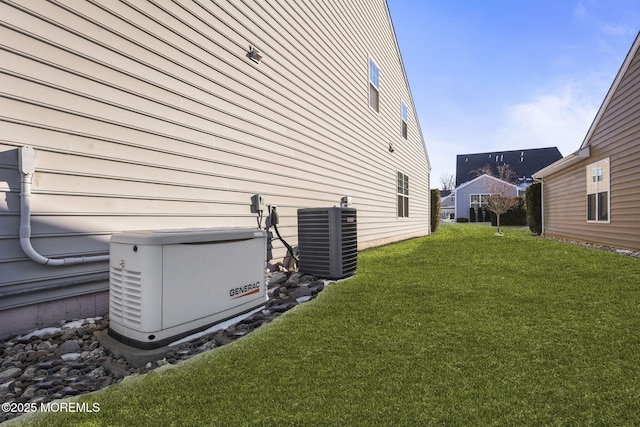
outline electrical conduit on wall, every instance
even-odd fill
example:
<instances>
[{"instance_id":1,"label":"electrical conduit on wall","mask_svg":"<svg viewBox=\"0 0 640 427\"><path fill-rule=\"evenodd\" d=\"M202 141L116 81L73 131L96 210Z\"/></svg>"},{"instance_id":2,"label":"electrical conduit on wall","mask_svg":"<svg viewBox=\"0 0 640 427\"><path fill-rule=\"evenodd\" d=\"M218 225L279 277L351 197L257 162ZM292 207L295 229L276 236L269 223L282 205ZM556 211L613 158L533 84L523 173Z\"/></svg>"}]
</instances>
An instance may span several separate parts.
<instances>
[{"instance_id":1,"label":"electrical conduit on wall","mask_svg":"<svg viewBox=\"0 0 640 427\"><path fill-rule=\"evenodd\" d=\"M21 200L20 223L20 231L19 233L21 246L25 254L29 256L32 260L42 265L55 266L64 266L97 262L104 262L109 260L109 255L85 256L77 257L55 258L48 258L38 253L33 247L31 241L31 183L33 175L35 171L35 152L33 148L29 146L20 147L19 154L19 170L21 174Z\"/></svg>"}]
</instances>

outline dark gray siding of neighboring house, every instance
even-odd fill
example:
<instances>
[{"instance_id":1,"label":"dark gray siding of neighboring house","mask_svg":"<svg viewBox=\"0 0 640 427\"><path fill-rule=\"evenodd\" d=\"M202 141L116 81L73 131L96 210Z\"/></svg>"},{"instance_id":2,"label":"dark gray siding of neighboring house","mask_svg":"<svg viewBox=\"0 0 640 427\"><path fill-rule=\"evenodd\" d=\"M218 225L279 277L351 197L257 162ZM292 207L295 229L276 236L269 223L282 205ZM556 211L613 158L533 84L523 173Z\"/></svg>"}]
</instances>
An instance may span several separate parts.
<instances>
[{"instance_id":1,"label":"dark gray siding of neighboring house","mask_svg":"<svg viewBox=\"0 0 640 427\"><path fill-rule=\"evenodd\" d=\"M558 170L543 178L544 206L544 231L546 235L563 237L605 244L623 248L640 249L640 57L637 48L639 42L637 38L632 50L635 54L623 75L619 76L619 83L594 126L590 135L583 146L589 145L590 151L589 157L563 169ZM610 223L599 223L587 222L586 191L587 193L586 165L610 157Z\"/></svg>"},{"instance_id":2,"label":"dark gray siding of neighboring house","mask_svg":"<svg viewBox=\"0 0 640 427\"><path fill-rule=\"evenodd\" d=\"M17 149L28 144L36 151L32 214L34 248L46 256L61 257L106 253L111 233L125 230L194 227L255 227L257 218L249 210L251 194L260 193L279 210L283 237L296 245L296 209L337 205L343 195L353 196L353 206L358 209L359 249L429 233L429 162L385 0L340 2L274 1L201 2L73 1L0 1L0 325L4 309L107 290L106 263L57 268L37 265L23 254L18 240L20 196ZM380 67L380 113L368 106L368 67L370 55ZM409 175L410 218L397 218L397 171ZM409 107L408 139L401 136L401 101ZM260 65L245 57L251 44L264 54ZM285 255L278 241L274 257ZM78 313L72 301L68 313ZM35 318L48 318L41 310Z\"/></svg>"}]
</instances>

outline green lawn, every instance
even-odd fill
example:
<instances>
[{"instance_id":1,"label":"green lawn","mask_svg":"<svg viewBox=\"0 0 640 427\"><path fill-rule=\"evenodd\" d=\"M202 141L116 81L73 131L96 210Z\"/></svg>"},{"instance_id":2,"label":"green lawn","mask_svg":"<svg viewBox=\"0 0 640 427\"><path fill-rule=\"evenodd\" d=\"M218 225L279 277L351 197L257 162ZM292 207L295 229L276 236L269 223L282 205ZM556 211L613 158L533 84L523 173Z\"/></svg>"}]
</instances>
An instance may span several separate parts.
<instances>
[{"instance_id":1,"label":"green lawn","mask_svg":"<svg viewBox=\"0 0 640 427\"><path fill-rule=\"evenodd\" d=\"M358 274L350 280L329 286L313 301L296 308L240 340L169 369L162 369L80 398L80 402L99 402L99 413L50 414L29 419L33 425L130 426L266 425L375 426L458 425L462 426L509 425L640 425L640 259L550 241L530 236L528 229L504 227L505 237L497 237L489 225L445 224L434 235L360 253Z\"/></svg>"}]
</instances>

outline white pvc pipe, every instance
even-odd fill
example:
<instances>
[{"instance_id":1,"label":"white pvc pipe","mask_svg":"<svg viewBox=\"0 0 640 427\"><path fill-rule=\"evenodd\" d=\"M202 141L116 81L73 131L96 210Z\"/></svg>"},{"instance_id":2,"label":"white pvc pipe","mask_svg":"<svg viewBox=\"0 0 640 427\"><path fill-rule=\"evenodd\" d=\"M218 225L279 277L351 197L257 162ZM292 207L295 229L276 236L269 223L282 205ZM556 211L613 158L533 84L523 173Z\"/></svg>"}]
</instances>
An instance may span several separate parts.
<instances>
[{"instance_id":1,"label":"white pvc pipe","mask_svg":"<svg viewBox=\"0 0 640 427\"><path fill-rule=\"evenodd\" d=\"M21 174L21 200L20 223L20 231L19 233L21 246L25 254L34 261L42 265L55 266L64 266L97 262L104 262L109 260L109 255L87 256L59 258L49 258L42 255L33 248L31 241L31 183L33 175L35 171L35 153L32 147L26 146L20 149L19 154L19 167Z\"/></svg>"}]
</instances>

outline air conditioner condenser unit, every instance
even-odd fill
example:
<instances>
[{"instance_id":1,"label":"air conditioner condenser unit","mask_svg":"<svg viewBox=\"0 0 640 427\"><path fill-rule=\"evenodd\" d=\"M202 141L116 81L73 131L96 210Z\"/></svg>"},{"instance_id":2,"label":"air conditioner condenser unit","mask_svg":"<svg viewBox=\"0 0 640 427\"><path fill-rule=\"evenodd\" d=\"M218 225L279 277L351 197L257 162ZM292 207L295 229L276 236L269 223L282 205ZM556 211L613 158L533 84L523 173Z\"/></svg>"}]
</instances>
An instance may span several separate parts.
<instances>
[{"instance_id":1,"label":"air conditioner condenser unit","mask_svg":"<svg viewBox=\"0 0 640 427\"><path fill-rule=\"evenodd\" d=\"M110 246L110 287L109 310L110 320L109 335L126 344L143 349L159 348L178 339L259 307L265 303L265 280L266 232L261 230L240 228L203 228L199 229L149 230L127 232L112 235Z\"/></svg>"},{"instance_id":2,"label":"air conditioner condenser unit","mask_svg":"<svg viewBox=\"0 0 640 427\"><path fill-rule=\"evenodd\" d=\"M298 233L299 271L328 279L339 279L354 275L357 267L357 217L355 208L343 207L331 207L327 208L306 208L298 210Z\"/></svg>"}]
</instances>

